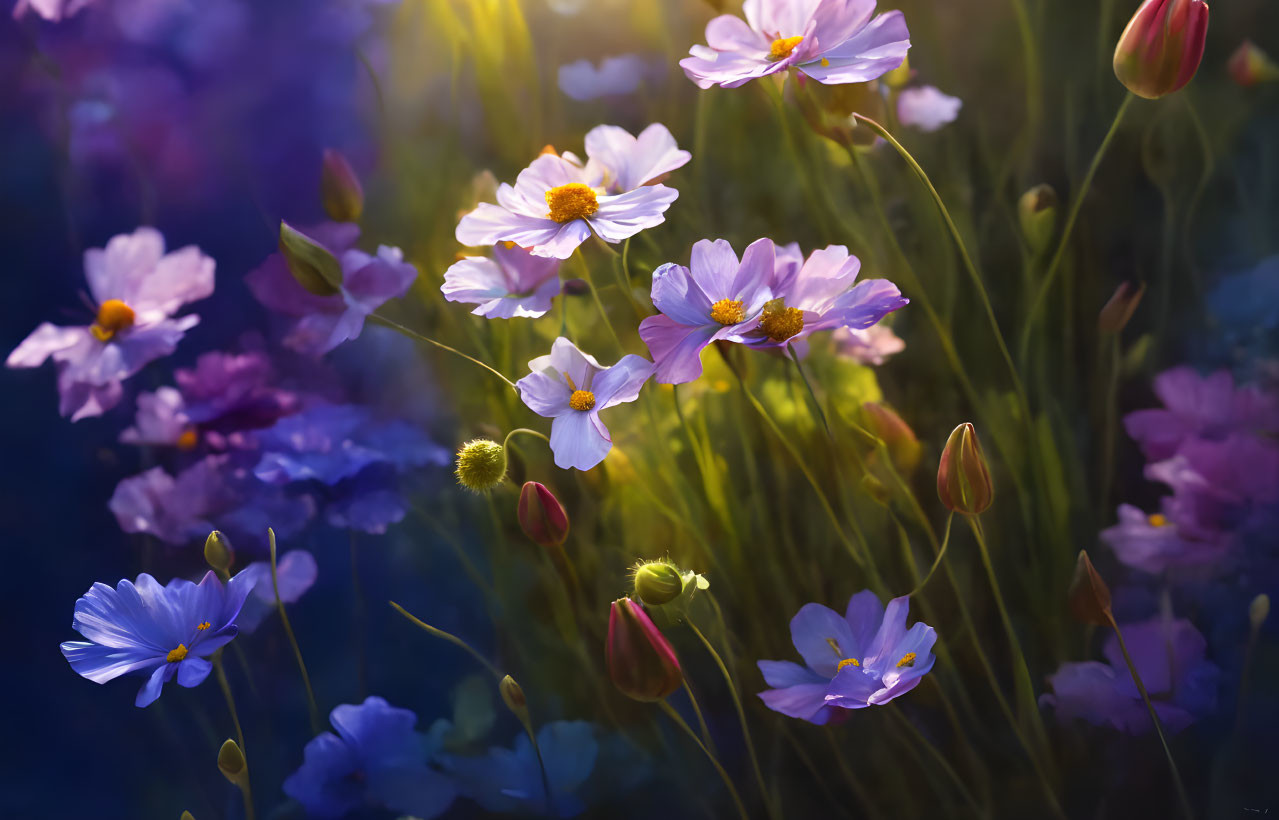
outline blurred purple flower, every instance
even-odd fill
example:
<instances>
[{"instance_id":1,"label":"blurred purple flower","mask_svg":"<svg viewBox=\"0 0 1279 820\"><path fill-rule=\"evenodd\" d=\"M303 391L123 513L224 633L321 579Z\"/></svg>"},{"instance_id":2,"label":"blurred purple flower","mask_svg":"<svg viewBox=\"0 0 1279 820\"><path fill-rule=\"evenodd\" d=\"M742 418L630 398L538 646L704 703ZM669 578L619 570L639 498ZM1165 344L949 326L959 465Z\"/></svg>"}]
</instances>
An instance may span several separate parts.
<instances>
[{"instance_id":1,"label":"blurred purple flower","mask_svg":"<svg viewBox=\"0 0 1279 820\"><path fill-rule=\"evenodd\" d=\"M659 184L644 186L614 195L598 193L587 170L567 158L543 153L518 175L514 188L504 182L497 191L498 204L483 203L462 218L456 229L456 240L467 246L491 245L503 241L513 242L538 256L565 259L593 232L606 242L616 243L663 222L665 211L678 196L678 191Z\"/></svg>"},{"instance_id":2,"label":"blurred purple flower","mask_svg":"<svg viewBox=\"0 0 1279 820\"><path fill-rule=\"evenodd\" d=\"M1147 478L1167 484L1173 491L1169 516L1176 521L1180 530L1191 537L1210 540L1215 534L1234 531L1247 526L1254 515L1267 515L1279 501L1279 443L1259 436L1236 433L1221 440L1189 439L1182 443L1171 458L1147 465L1145 472Z\"/></svg>"},{"instance_id":3,"label":"blurred purple flower","mask_svg":"<svg viewBox=\"0 0 1279 820\"><path fill-rule=\"evenodd\" d=\"M619 126L601 125L590 130L584 138L584 146L588 159L584 166L579 158L568 152L563 153L563 158L583 168L589 185L608 194L621 194L663 181L673 171L687 164L691 158L691 153L680 149L670 131L661 123L652 123L635 137Z\"/></svg>"},{"instance_id":4,"label":"blurred purple flower","mask_svg":"<svg viewBox=\"0 0 1279 820\"><path fill-rule=\"evenodd\" d=\"M804 605L790 623L792 640L807 666L787 661L757 661L766 683L773 688L760 693L760 698L772 710L816 724L825 724L839 714L836 709L857 709L886 703L912 690L932 668L936 659L930 650L936 641L935 629L920 622L906 629L909 597L892 598L886 610L872 591L865 590L852 596L844 616L816 602Z\"/></svg>"},{"instance_id":5,"label":"blurred purple flower","mask_svg":"<svg viewBox=\"0 0 1279 820\"><path fill-rule=\"evenodd\" d=\"M1237 388L1230 373L1223 370L1204 377L1189 367L1178 367L1159 374L1154 381L1154 391L1165 407L1132 412L1124 418L1125 429L1141 446L1148 459L1157 460L1171 458L1184 441L1193 437L1220 440L1236 430L1270 434L1279 433L1279 396L1251 385Z\"/></svg>"},{"instance_id":6,"label":"blurred purple flower","mask_svg":"<svg viewBox=\"0 0 1279 820\"><path fill-rule=\"evenodd\" d=\"M717 16L706 25L707 46L693 45L689 56L679 62L689 78L704 90L718 84L728 89L794 67L807 76L824 84L858 83L873 80L901 65L911 44L902 13L894 10L874 17L876 0L746 0L743 10L746 20L730 15Z\"/></svg>"},{"instance_id":7,"label":"blurred purple flower","mask_svg":"<svg viewBox=\"0 0 1279 820\"><path fill-rule=\"evenodd\" d=\"M536 256L513 244L501 243L494 246L492 257L468 257L455 262L445 273L441 290L447 300L479 305L471 313L490 318L535 318L544 315L551 307L553 299L560 291L559 260Z\"/></svg>"},{"instance_id":8,"label":"blurred purple flower","mask_svg":"<svg viewBox=\"0 0 1279 820\"><path fill-rule=\"evenodd\" d=\"M53 22L58 22L77 13L81 10L94 4L97 0L18 0L13 10L13 18L20 19L29 12L33 12L44 19Z\"/></svg>"},{"instance_id":9,"label":"blurred purple flower","mask_svg":"<svg viewBox=\"0 0 1279 820\"><path fill-rule=\"evenodd\" d=\"M876 324L866 329L839 328L832 335L838 352L864 365L878 366L884 364L889 357L903 351L906 346L905 342L893 332L892 328L885 324Z\"/></svg>"},{"instance_id":10,"label":"blurred purple flower","mask_svg":"<svg viewBox=\"0 0 1279 820\"><path fill-rule=\"evenodd\" d=\"M651 73L648 61L636 54L626 54L602 59L597 68L587 58L559 66L557 76L559 89L569 97L580 102L591 101L602 97L627 95L634 92L645 82L646 76Z\"/></svg>"},{"instance_id":11,"label":"blurred purple flower","mask_svg":"<svg viewBox=\"0 0 1279 820\"><path fill-rule=\"evenodd\" d=\"M259 561L249 564L235 576L247 576L253 585L237 620L237 624L243 633L252 633L276 608L276 599L270 564L266 561ZM316 581L318 570L314 557L306 550L292 550L278 557L276 571L279 588L279 599L285 603L295 603Z\"/></svg>"},{"instance_id":12,"label":"blurred purple flower","mask_svg":"<svg viewBox=\"0 0 1279 820\"><path fill-rule=\"evenodd\" d=\"M252 578L235 576L225 585L209 570L199 584L176 578L163 587L149 574L140 574L135 582L121 580L115 588L97 582L76 603L72 627L89 641L67 641L60 648L75 672L99 684L129 673L149 674L134 703L145 708L159 697L163 684L174 679L183 687L193 687L203 682L213 667L206 658L237 635L236 619L253 583Z\"/></svg>"},{"instance_id":13,"label":"blurred purple flower","mask_svg":"<svg viewBox=\"0 0 1279 820\"><path fill-rule=\"evenodd\" d=\"M75 420L99 414L118 403L122 395L121 383L152 361L172 353L187 330L199 322L197 315L171 318L184 304L210 296L214 287L214 262L192 245L166 255L163 236L155 229L143 227L131 234L115 236L104 249L91 249L85 252L85 272L91 294L97 304L95 321L88 326L64 327L43 323L8 356L7 366L16 368L37 367L50 357L57 363L61 414Z\"/></svg>"},{"instance_id":14,"label":"blurred purple flower","mask_svg":"<svg viewBox=\"0 0 1279 820\"><path fill-rule=\"evenodd\" d=\"M1160 720L1169 731L1179 731L1215 709L1220 669L1205 659L1206 641L1190 622L1180 619L1168 621L1161 617L1121 628L1136 668L1149 694ZM1124 661L1117 638L1111 633L1103 649L1108 663L1090 661L1063 664L1048 680L1054 692L1040 696L1040 705L1053 707L1059 720L1082 719L1094 725L1108 724L1128 734L1141 734L1152 730L1152 722Z\"/></svg>"},{"instance_id":15,"label":"blurred purple flower","mask_svg":"<svg viewBox=\"0 0 1279 820\"><path fill-rule=\"evenodd\" d=\"M720 240L701 240L693 245L689 268L668 262L654 272L651 293L652 303L662 313L643 319L638 332L654 357L656 378L660 383L679 384L695 380L702 374L701 351L713 341L724 339L736 341L758 327L764 306L775 297L769 286L774 275L775 249L772 240L760 239L748 246L740 261L729 242Z\"/></svg>"},{"instance_id":16,"label":"blurred purple flower","mask_svg":"<svg viewBox=\"0 0 1279 820\"><path fill-rule=\"evenodd\" d=\"M959 98L947 95L931 85L901 90L897 99L897 115L901 124L918 128L926 132L935 131L956 119L963 104Z\"/></svg>"},{"instance_id":17,"label":"blurred purple flower","mask_svg":"<svg viewBox=\"0 0 1279 820\"><path fill-rule=\"evenodd\" d=\"M1124 504L1118 508L1119 523L1100 532L1100 537L1115 553L1122 564L1153 574L1160 574L1167 570L1215 563L1221 559L1229 543L1228 538L1218 533L1208 533L1206 537L1193 537L1183 532L1177 523L1178 507L1173 499L1165 499L1161 512L1148 515L1132 505Z\"/></svg>"},{"instance_id":18,"label":"blurred purple flower","mask_svg":"<svg viewBox=\"0 0 1279 820\"><path fill-rule=\"evenodd\" d=\"M291 274L281 253L272 254L261 266L248 274L246 281L254 296L269 309L296 319L284 341L286 345L300 352L320 355L360 335L366 318L387 301L404 295L418 275L417 268L403 261L403 253L397 248L380 245L376 256L371 256L352 247L359 236L359 226L343 223L327 223L304 231L307 236L325 247L339 260L344 275L340 293L321 297L304 289Z\"/></svg>"},{"instance_id":19,"label":"blurred purple flower","mask_svg":"<svg viewBox=\"0 0 1279 820\"><path fill-rule=\"evenodd\" d=\"M589 470L604 460L613 445L610 435L599 416L600 412L618 404L634 401L653 371L652 363L637 355L625 355L613 366L602 366L592 357L583 353L568 339L560 337L553 343L551 353L528 362L531 374L519 380L516 385L525 404L540 416L553 419L550 443L556 466L565 469Z\"/></svg>"},{"instance_id":20,"label":"blurred purple flower","mask_svg":"<svg viewBox=\"0 0 1279 820\"><path fill-rule=\"evenodd\" d=\"M303 765L283 782L284 793L301 803L311 817L338 818L365 807L375 807L428 820L444 812L452 803L457 793L452 781L426 764L435 751L435 741L415 731L416 716L409 710L393 707L380 697L370 696L360 705L341 704L331 712L330 719L335 732L324 732L305 744Z\"/></svg>"}]
</instances>

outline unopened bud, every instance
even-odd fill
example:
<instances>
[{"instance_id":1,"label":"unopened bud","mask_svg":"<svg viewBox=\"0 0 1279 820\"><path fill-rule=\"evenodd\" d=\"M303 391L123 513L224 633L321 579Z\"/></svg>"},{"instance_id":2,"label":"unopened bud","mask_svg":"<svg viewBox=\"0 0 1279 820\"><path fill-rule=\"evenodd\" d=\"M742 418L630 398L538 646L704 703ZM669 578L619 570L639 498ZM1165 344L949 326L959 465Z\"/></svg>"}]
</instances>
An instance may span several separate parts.
<instances>
[{"instance_id":1,"label":"unopened bud","mask_svg":"<svg viewBox=\"0 0 1279 820\"><path fill-rule=\"evenodd\" d=\"M569 519L563 506L552 492L541 483L529 481L522 486L517 507L517 517L522 530L534 543L547 548L562 545L566 539L569 531Z\"/></svg>"},{"instance_id":2,"label":"unopened bud","mask_svg":"<svg viewBox=\"0 0 1279 820\"><path fill-rule=\"evenodd\" d=\"M1259 594L1254 598L1249 607L1249 617L1253 630L1261 629L1260 628L1267 618L1270 610L1270 600L1268 595L1264 594Z\"/></svg>"},{"instance_id":3,"label":"unopened bud","mask_svg":"<svg viewBox=\"0 0 1279 820\"><path fill-rule=\"evenodd\" d=\"M504 479L507 468L507 460L504 447L491 440L485 439L475 439L462 446L457 455L455 475L462 486L477 493L484 493L498 486Z\"/></svg>"},{"instance_id":4,"label":"unopened bud","mask_svg":"<svg viewBox=\"0 0 1279 820\"><path fill-rule=\"evenodd\" d=\"M1081 550L1078 555L1076 567L1067 595L1069 610L1074 618L1084 623L1102 626L1111 626L1111 596L1108 587L1094 567L1086 552Z\"/></svg>"},{"instance_id":5,"label":"unopened bud","mask_svg":"<svg viewBox=\"0 0 1279 820\"><path fill-rule=\"evenodd\" d=\"M333 149L324 149L321 179L321 198L324 209L331 219L338 222L357 222L363 212L364 196L360 180L343 154Z\"/></svg>"},{"instance_id":6,"label":"unopened bud","mask_svg":"<svg viewBox=\"0 0 1279 820\"><path fill-rule=\"evenodd\" d=\"M1263 83L1279 81L1279 66L1263 51L1249 40L1244 40L1232 54L1227 65L1229 75L1236 84L1243 87L1251 87Z\"/></svg>"},{"instance_id":7,"label":"unopened bud","mask_svg":"<svg viewBox=\"0 0 1279 820\"><path fill-rule=\"evenodd\" d=\"M184 810L180 816L179 820L195 820L194 816L188 811Z\"/></svg>"},{"instance_id":8,"label":"unopened bud","mask_svg":"<svg viewBox=\"0 0 1279 820\"><path fill-rule=\"evenodd\" d=\"M863 416L867 429L885 444L894 466L898 472L904 475L913 471L919 462L921 455L921 446L911 427L892 409L878 402L867 402L862 405Z\"/></svg>"},{"instance_id":9,"label":"unopened bud","mask_svg":"<svg viewBox=\"0 0 1279 820\"><path fill-rule=\"evenodd\" d=\"M1131 19L1119 39L1113 56L1113 67L1118 80L1133 93L1144 98L1153 99L1175 92L1186 85L1194 76L1202 58L1209 18L1209 7L1203 0L1145 0Z\"/></svg>"},{"instance_id":10,"label":"unopened bud","mask_svg":"<svg viewBox=\"0 0 1279 820\"><path fill-rule=\"evenodd\" d=\"M510 711L522 719L527 715L527 700L522 688L514 678L508 674L499 682L499 691L504 702Z\"/></svg>"},{"instance_id":11,"label":"unopened bud","mask_svg":"<svg viewBox=\"0 0 1279 820\"><path fill-rule=\"evenodd\" d=\"M325 247L286 223L281 221L279 240L279 249L284 258L291 273L301 286L309 292L319 296L328 296L338 293L343 280L342 269L336 257Z\"/></svg>"},{"instance_id":12,"label":"unopened bud","mask_svg":"<svg viewBox=\"0 0 1279 820\"><path fill-rule=\"evenodd\" d=\"M213 530L206 539L204 550L204 557L209 566L222 574L227 573L234 559L230 541L223 533L217 530Z\"/></svg>"},{"instance_id":13,"label":"unopened bud","mask_svg":"<svg viewBox=\"0 0 1279 820\"><path fill-rule=\"evenodd\" d=\"M1021 229L1027 245L1036 254L1044 252L1055 233L1058 198L1054 189L1049 184L1040 184L1026 191L1021 197L1018 204L1018 216Z\"/></svg>"},{"instance_id":14,"label":"unopened bud","mask_svg":"<svg viewBox=\"0 0 1279 820\"><path fill-rule=\"evenodd\" d=\"M227 780L239 786L243 774L246 768L246 763L242 751L235 741L231 739L227 739L220 749L217 759L217 766Z\"/></svg>"},{"instance_id":15,"label":"unopened bud","mask_svg":"<svg viewBox=\"0 0 1279 820\"><path fill-rule=\"evenodd\" d=\"M1098 323L1099 330L1102 334L1113 335L1120 333L1130 320L1144 295L1145 287L1144 283L1134 288L1129 282L1122 282L1100 312Z\"/></svg>"},{"instance_id":16,"label":"unopened bud","mask_svg":"<svg viewBox=\"0 0 1279 820\"><path fill-rule=\"evenodd\" d=\"M684 580L678 568L666 562L656 561L639 564L634 571L634 593L646 606L661 606L675 599L684 591Z\"/></svg>"},{"instance_id":17,"label":"unopened bud","mask_svg":"<svg viewBox=\"0 0 1279 820\"><path fill-rule=\"evenodd\" d=\"M610 678L616 687L625 695L639 701L656 701L664 699L675 692L683 682L682 669L672 646L639 604L628 598L621 598L611 605L606 647L606 661Z\"/></svg>"},{"instance_id":18,"label":"unopened bud","mask_svg":"<svg viewBox=\"0 0 1279 820\"><path fill-rule=\"evenodd\" d=\"M993 501L993 488L987 463L972 423L962 423L953 430L941 455L937 478L938 494L943 504L952 511L968 514L978 514L988 509Z\"/></svg>"}]
</instances>

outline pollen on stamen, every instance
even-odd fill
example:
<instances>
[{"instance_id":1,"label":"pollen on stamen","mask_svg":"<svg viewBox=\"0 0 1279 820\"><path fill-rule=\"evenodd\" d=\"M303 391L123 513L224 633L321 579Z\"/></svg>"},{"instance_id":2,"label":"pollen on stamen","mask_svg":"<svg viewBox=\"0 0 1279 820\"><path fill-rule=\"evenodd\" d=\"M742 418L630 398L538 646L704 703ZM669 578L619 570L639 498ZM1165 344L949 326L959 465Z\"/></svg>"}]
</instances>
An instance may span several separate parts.
<instances>
[{"instance_id":1,"label":"pollen on stamen","mask_svg":"<svg viewBox=\"0 0 1279 820\"><path fill-rule=\"evenodd\" d=\"M123 301L115 299L110 299L103 302L99 307L95 322L90 328L92 334L100 341L109 341L118 332L132 327L136 318L135 311Z\"/></svg>"},{"instance_id":2,"label":"pollen on stamen","mask_svg":"<svg viewBox=\"0 0 1279 820\"><path fill-rule=\"evenodd\" d=\"M1166 526L1170 523L1164 514L1156 513L1148 516L1147 521L1150 526L1158 528Z\"/></svg>"},{"instance_id":3,"label":"pollen on stamen","mask_svg":"<svg viewBox=\"0 0 1279 820\"><path fill-rule=\"evenodd\" d=\"M910 667L915 664L916 654L912 652L908 652L896 663L897 668Z\"/></svg>"},{"instance_id":4,"label":"pollen on stamen","mask_svg":"<svg viewBox=\"0 0 1279 820\"><path fill-rule=\"evenodd\" d=\"M197 631L203 631L211 628L211 622L205 621L197 625Z\"/></svg>"},{"instance_id":5,"label":"pollen on stamen","mask_svg":"<svg viewBox=\"0 0 1279 820\"><path fill-rule=\"evenodd\" d=\"M179 436L175 444L179 450L186 451L192 450L199 444L199 433L193 428L186 428Z\"/></svg>"},{"instance_id":6,"label":"pollen on stamen","mask_svg":"<svg viewBox=\"0 0 1279 820\"><path fill-rule=\"evenodd\" d=\"M569 405L572 409L580 411L588 411L593 409L596 404L596 399L593 392L585 390L575 390L570 397L569 401Z\"/></svg>"},{"instance_id":7,"label":"pollen on stamen","mask_svg":"<svg viewBox=\"0 0 1279 820\"><path fill-rule=\"evenodd\" d=\"M589 186L583 183L570 183L547 190L545 194L545 199L549 209L548 217L559 223L565 223L577 219L591 216L598 210L599 206L595 191Z\"/></svg>"},{"instance_id":8,"label":"pollen on stamen","mask_svg":"<svg viewBox=\"0 0 1279 820\"><path fill-rule=\"evenodd\" d=\"M839 661L837 665L837 672L850 665L856 667L860 667L861 665L858 659L852 658L846 658Z\"/></svg>"},{"instance_id":9,"label":"pollen on stamen","mask_svg":"<svg viewBox=\"0 0 1279 820\"><path fill-rule=\"evenodd\" d=\"M804 325L803 312L800 308L788 307L777 310L767 310L761 315L760 326L761 330L772 340L778 342L786 341L801 332Z\"/></svg>"},{"instance_id":10,"label":"pollen on stamen","mask_svg":"<svg viewBox=\"0 0 1279 820\"><path fill-rule=\"evenodd\" d=\"M776 39L771 44L770 51L768 57L769 61L780 61L790 56L794 49L802 40L803 35Z\"/></svg>"},{"instance_id":11,"label":"pollen on stamen","mask_svg":"<svg viewBox=\"0 0 1279 820\"><path fill-rule=\"evenodd\" d=\"M744 302L741 300L721 299L712 304L710 314L711 319L720 324L726 326L742 322L745 318Z\"/></svg>"},{"instance_id":12,"label":"pollen on stamen","mask_svg":"<svg viewBox=\"0 0 1279 820\"><path fill-rule=\"evenodd\" d=\"M169 663L176 663L185 659L188 654L188 650L186 646L180 643L177 647L169 651L166 657L166 661Z\"/></svg>"}]
</instances>

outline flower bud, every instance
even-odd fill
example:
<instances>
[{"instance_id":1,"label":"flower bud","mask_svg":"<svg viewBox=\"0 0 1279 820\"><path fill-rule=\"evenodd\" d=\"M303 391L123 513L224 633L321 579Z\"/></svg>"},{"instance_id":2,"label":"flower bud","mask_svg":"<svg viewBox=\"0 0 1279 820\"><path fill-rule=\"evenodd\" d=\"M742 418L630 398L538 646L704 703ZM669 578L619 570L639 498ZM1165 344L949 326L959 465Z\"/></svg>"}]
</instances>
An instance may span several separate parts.
<instances>
[{"instance_id":1,"label":"flower bud","mask_svg":"<svg viewBox=\"0 0 1279 820\"><path fill-rule=\"evenodd\" d=\"M527 715L527 701L522 687L508 674L499 682L499 691L504 702L511 712L523 720Z\"/></svg>"},{"instance_id":2,"label":"flower bud","mask_svg":"<svg viewBox=\"0 0 1279 820\"><path fill-rule=\"evenodd\" d=\"M1179 90L1193 78L1202 59L1208 26L1209 6L1202 0L1145 0L1131 19L1119 39L1114 54L1113 65L1116 76L1133 94L1149 99L1155 99Z\"/></svg>"},{"instance_id":3,"label":"flower bud","mask_svg":"<svg viewBox=\"0 0 1279 820\"><path fill-rule=\"evenodd\" d=\"M952 511L968 514L979 514L989 508L993 500L993 488L987 464L974 428L971 423L962 423L952 431L941 456L937 478L938 494L943 504Z\"/></svg>"},{"instance_id":4,"label":"flower bud","mask_svg":"<svg viewBox=\"0 0 1279 820\"><path fill-rule=\"evenodd\" d=\"M606 659L609 675L615 686L625 695L639 701L656 701L664 699L676 691L682 683L682 670L673 648L640 605L629 598L622 598L612 603L606 645Z\"/></svg>"},{"instance_id":5,"label":"flower bud","mask_svg":"<svg viewBox=\"0 0 1279 820\"><path fill-rule=\"evenodd\" d=\"M504 479L507 469L507 460L504 447L491 440L485 439L475 439L465 444L459 451L457 457L455 474L461 486L478 493L484 493L498 486Z\"/></svg>"},{"instance_id":6,"label":"flower bud","mask_svg":"<svg viewBox=\"0 0 1279 820\"><path fill-rule=\"evenodd\" d=\"M895 469L904 476L914 470L921 458L921 446L912 429L897 413L885 405L877 402L867 402L862 405L863 416L866 428L885 444Z\"/></svg>"},{"instance_id":7,"label":"flower bud","mask_svg":"<svg viewBox=\"0 0 1279 820\"><path fill-rule=\"evenodd\" d=\"M633 580L635 596L647 606L661 606L675 599L684 591L684 580L678 568L669 563L657 561L642 563L635 567Z\"/></svg>"},{"instance_id":8,"label":"flower bud","mask_svg":"<svg viewBox=\"0 0 1279 820\"><path fill-rule=\"evenodd\" d=\"M330 218L338 222L357 222L362 214L364 200L363 190L358 177L343 154L333 149L324 149L320 189L322 205Z\"/></svg>"},{"instance_id":9,"label":"flower bud","mask_svg":"<svg viewBox=\"0 0 1279 820\"><path fill-rule=\"evenodd\" d=\"M1262 83L1279 81L1279 66L1263 51L1249 40L1244 40L1232 54L1227 65L1229 75L1236 84L1243 87L1251 87Z\"/></svg>"},{"instance_id":10,"label":"flower bud","mask_svg":"<svg viewBox=\"0 0 1279 820\"><path fill-rule=\"evenodd\" d=\"M204 550L204 557L209 566L221 574L227 574L233 561L233 553L229 539L221 531L213 530L206 539Z\"/></svg>"},{"instance_id":11,"label":"flower bud","mask_svg":"<svg viewBox=\"0 0 1279 820\"><path fill-rule=\"evenodd\" d=\"M1258 631L1268 616L1270 608L1270 600L1268 595L1264 594L1259 594L1254 598L1249 607L1249 618L1253 629Z\"/></svg>"},{"instance_id":12,"label":"flower bud","mask_svg":"<svg viewBox=\"0 0 1279 820\"><path fill-rule=\"evenodd\" d=\"M1018 213L1019 223L1025 240L1033 253L1040 254L1046 249L1055 232L1058 198L1054 189L1049 184L1040 184L1026 191L1021 197L1018 204Z\"/></svg>"},{"instance_id":13,"label":"flower bud","mask_svg":"<svg viewBox=\"0 0 1279 820\"><path fill-rule=\"evenodd\" d=\"M1111 596L1107 585L1094 568L1086 552L1082 550L1079 553L1075 570L1067 595L1069 610L1075 619L1084 623L1102 626L1111 626Z\"/></svg>"},{"instance_id":14,"label":"flower bud","mask_svg":"<svg viewBox=\"0 0 1279 820\"><path fill-rule=\"evenodd\" d=\"M239 786L246 767L245 759L241 750L234 740L228 738L219 750L217 761L218 767L227 780Z\"/></svg>"},{"instance_id":15,"label":"flower bud","mask_svg":"<svg viewBox=\"0 0 1279 820\"><path fill-rule=\"evenodd\" d=\"M1121 332L1133 315L1144 294L1145 287L1144 283L1135 288L1128 282L1122 282L1100 312L1098 323L1099 330L1102 334L1115 335Z\"/></svg>"},{"instance_id":16,"label":"flower bud","mask_svg":"<svg viewBox=\"0 0 1279 820\"><path fill-rule=\"evenodd\" d=\"M523 484L517 506L517 517L522 530L534 543L546 548L563 545L569 531L569 519L562 505L550 490L538 482L528 481Z\"/></svg>"},{"instance_id":17,"label":"flower bud","mask_svg":"<svg viewBox=\"0 0 1279 820\"><path fill-rule=\"evenodd\" d=\"M301 286L309 292L319 296L328 296L338 293L343 280L343 275L340 264L336 258L328 249L282 221L280 226L279 249L284 258L291 273Z\"/></svg>"},{"instance_id":18,"label":"flower bud","mask_svg":"<svg viewBox=\"0 0 1279 820\"><path fill-rule=\"evenodd\" d=\"M180 816L179 820L195 820L194 816L188 811L184 810Z\"/></svg>"}]
</instances>

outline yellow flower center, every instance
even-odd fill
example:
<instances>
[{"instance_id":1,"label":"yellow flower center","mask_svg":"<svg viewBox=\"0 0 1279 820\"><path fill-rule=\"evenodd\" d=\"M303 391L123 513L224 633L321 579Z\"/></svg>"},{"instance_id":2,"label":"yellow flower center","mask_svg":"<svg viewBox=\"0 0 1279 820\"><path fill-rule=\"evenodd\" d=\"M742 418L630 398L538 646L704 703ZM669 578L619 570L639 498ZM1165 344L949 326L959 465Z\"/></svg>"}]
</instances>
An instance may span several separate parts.
<instances>
[{"instance_id":1,"label":"yellow flower center","mask_svg":"<svg viewBox=\"0 0 1279 820\"><path fill-rule=\"evenodd\" d=\"M744 304L742 300L722 299L712 304L710 314L711 319L724 326L736 324L743 321L745 317Z\"/></svg>"},{"instance_id":2,"label":"yellow flower center","mask_svg":"<svg viewBox=\"0 0 1279 820\"><path fill-rule=\"evenodd\" d=\"M896 663L897 668L910 667L915 664L916 654L912 652L907 652L897 664Z\"/></svg>"},{"instance_id":3,"label":"yellow flower center","mask_svg":"<svg viewBox=\"0 0 1279 820\"><path fill-rule=\"evenodd\" d=\"M197 626L197 631L203 631L211 628L211 623L208 621L204 621Z\"/></svg>"},{"instance_id":4,"label":"yellow flower center","mask_svg":"<svg viewBox=\"0 0 1279 820\"><path fill-rule=\"evenodd\" d=\"M1163 527L1168 525L1169 523L1167 519L1163 514L1156 513L1148 516L1147 520L1150 526L1155 527Z\"/></svg>"},{"instance_id":5,"label":"yellow flower center","mask_svg":"<svg viewBox=\"0 0 1279 820\"><path fill-rule=\"evenodd\" d=\"M186 428L179 436L176 442L178 449L185 451L193 450L197 446L199 439L197 431L193 428Z\"/></svg>"},{"instance_id":6,"label":"yellow flower center","mask_svg":"<svg viewBox=\"0 0 1279 820\"><path fill-rule=\"evenodd\" d=\"M559 223L564 223L593 215L599 207L595 191L584 183L568 183L548 190L545 194L545 199L549 209L548 217Z\"/></svg>"},{"instance_id":7,"label":"yellow flower center","mask_svg":"<svg viewBox=\"0 0 1279 820\"><path fill-rule=\"evenodd\" d=\"M787 307L776 310L766 311L761 315L760 328L771 340L782 343L800 333L804 325L803 312L800 308Z\"/></svg>"},{"instance_id":8,"label":"yellow flower center","mask_svg":"<svg viewBox=\"0 0 1279 820\"><path fill-rule=\"evenodd\" d=\"M90 328L92 334L100 341L105 342L110 340L118 332L132 327L135 321L136 315L133 309L121 300L110 299L103 302L99 307L95 323Z\"/></svg>"},{"instance_id":9,"label":"yellow flower center","mask_svg":"<svg viewBox=\"0 0 1279 820\"><path fill-rule=\"evenodd\" d=\"M795 36L791 37L775 39L771 45L768 57L769 61L780 61L790 56L794 49L802 40L803 36Z\"/></svg>"},{"instance_id":10,"label":"yellow flower center","mask_svg":"<svg viewBox=\"0 0 1279 820\"><path fill-rule=\"evenodd\" d=\"M861 665L858 659L852 658L847 658L840 660L837 666L837 672L849 665L856 667L860 667Z\"/></svg>"},{"instance_id":11,"label":"yellow flower center","mask_svg":"<svg viewBox=\"0 0 1279 820\"><path fill-rule=\"evenodd\" d=\"M593 409L597 403L593 392L585 390L575 390L572 394L569 400L569 405L572 409L580 411L588 411Z\"/></svg>"},{"instance_id":12,"label":"yellow flower center","mask_svg":"<svg viewBox=\"0 0 1279 820\"><path fill-rule=\"evenodd\" d=\"M185 645L180 643L177 647L167 653L166 660L169 663L175 663L184 660L188 654L188 650Z\"/></svg>"}]
</instances>

